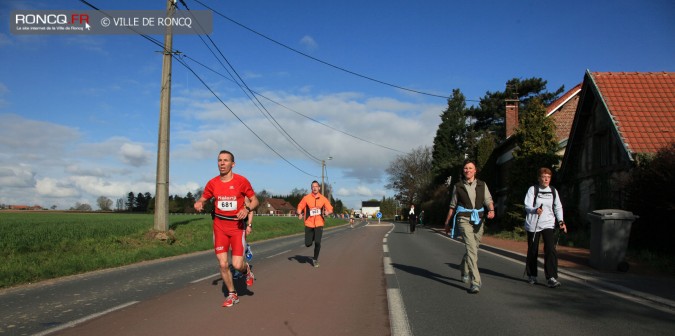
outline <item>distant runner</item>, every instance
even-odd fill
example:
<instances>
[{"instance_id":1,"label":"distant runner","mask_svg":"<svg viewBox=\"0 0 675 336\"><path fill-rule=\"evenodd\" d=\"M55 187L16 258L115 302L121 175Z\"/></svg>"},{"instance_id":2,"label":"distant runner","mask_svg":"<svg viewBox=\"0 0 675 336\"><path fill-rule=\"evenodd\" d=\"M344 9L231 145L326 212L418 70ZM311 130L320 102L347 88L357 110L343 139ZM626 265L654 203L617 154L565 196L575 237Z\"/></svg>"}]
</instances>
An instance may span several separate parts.
<instances>
[{"instance_id":1,"label":"distant runner","mask_svg":"<svg viewBox=\"0 0 675 336\"><path fill-rule=\"evenodd\" d=\"M333 213L333 208L327 198L320 194L320 186L317 181L313 181L311 185L311 193L303 197L298 205L297 212L300 219L304 219L305 231L305 246L310 247L314 241L313 267L319 267L318 259L321 247L321 242L324 224L325 224L324 216L329 215Z\"/></svg>"}]
</instances>

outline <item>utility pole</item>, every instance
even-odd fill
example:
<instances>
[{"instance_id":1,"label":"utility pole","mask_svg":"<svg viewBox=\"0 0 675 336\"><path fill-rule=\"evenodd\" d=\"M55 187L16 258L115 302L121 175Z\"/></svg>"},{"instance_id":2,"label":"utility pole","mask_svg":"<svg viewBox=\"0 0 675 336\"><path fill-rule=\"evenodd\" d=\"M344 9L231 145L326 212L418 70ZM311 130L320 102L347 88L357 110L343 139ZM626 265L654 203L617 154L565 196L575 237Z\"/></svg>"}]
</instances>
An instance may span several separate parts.
<instances>
[{"instance_id":1,"label":"utility pole","mask_svg":"<svg viewBox=\"0 0 675 336\"><path fill-rule=\"evenodd\" d=\"M166 30L164 41L163 60L161 86L159 127L158 136L157 164L155 204L154 225L154 230L164 232L168 231L168 200L169 178L169 160L170 126L170 113L172 54L172 27L169 25ZM175 11L175 0L167 0L167 18L172 18Z\"/></svg>"},{"instance_id":2,"label":"utility pole","mask_svg":"<svg viewBox=\"0 0 675 336\"><path fill-rule=\"evenodd\" d=\"M321 161L322 165L322 173L321 171L322 176L321 181L321 194L325 196L324 191L324 173L326 164L325 163L326 160L323 160ZM330 156L326 159L328 160L332 160L332 156Z\"/></svg>"},{"instance_id":3,"label":"utility pole","mask_svg":"<svg viewBox=\"0 0 675 336\"><path fill-rule=\"evenodd\" d=\"M321 194L324 195L324 176L325 164L325 160L322 160L322 168L321 189Z\"/></svg>"}]
</instances>

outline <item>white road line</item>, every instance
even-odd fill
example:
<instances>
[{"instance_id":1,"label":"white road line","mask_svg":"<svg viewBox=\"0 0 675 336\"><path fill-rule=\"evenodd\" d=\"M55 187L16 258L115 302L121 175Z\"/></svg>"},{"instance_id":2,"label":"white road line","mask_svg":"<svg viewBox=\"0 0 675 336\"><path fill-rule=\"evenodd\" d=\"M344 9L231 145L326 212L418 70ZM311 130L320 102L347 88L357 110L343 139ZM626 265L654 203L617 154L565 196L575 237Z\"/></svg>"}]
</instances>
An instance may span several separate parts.
<instances>
[{"instance_id":1,"label":"white road line","mask_svg":"<svg viewBox=\"0 0 675 336\"><path fill-rule=\"evenodd\" d=\"M412 335L410 328L409 323L399 288L392 288L387 290L387 295L389 310L391 329L392 336L407 336Z\"/></svg>"},{"instance_id":2,"label":"white road line","mask_svg":"<svg viewBox=\"0 0 675 336\"><path fill-rule=\"evenodd\" d=\"M383 260L384 267L384 271L385 275L394 275L395 273L394 269L392 265L391 258L389 257L384 257Z\"/></svg>"},{"instance_id":3,"label":"white road line","mask_svg":"<svg viewBox=\"0 0 675 336\"><path fill-rule=\"evenodd\" d=\"M195 280L191 281L190 283L192 284L200 282L218 276L220 276L220 273L218 273L208 276Z\"/></svg>"},{"instance_id":4,"label":"white road line","mask_svg":"<svg viewBox=\"0 0 675 336\"><path fill-rule=\"evenodd\" d=\"M389 251L388 247L387 245L383 245L383 251L384 253L388 253Z\"/></svg>"},{"instance_id":5,"label":"white road line","mask_svg":"<svg viewBox=\"0 0 675 336\"><path fill-rule=\"evenodd\" d=\"M290 250L286 250L273 255L271 255L265 258L268 259L290 252L292 250L288 249ZM304 245L303 246L304 248Z\"/></svg>"},{"instance_id":6,"label":"white road line","mask_svg":"<svg viewBox=\"0 0 675 336\"><path fill-rule=\"evenodd\" d=\"M34 334L33 336L42 336L62 330L68 328L73 327L77 325L87 321L127 307L137 303L140 301L132 301L127 303L111 308L107 310L84 317L70 322L65 323L62 325Z\"/></svg>"}]
</instances>

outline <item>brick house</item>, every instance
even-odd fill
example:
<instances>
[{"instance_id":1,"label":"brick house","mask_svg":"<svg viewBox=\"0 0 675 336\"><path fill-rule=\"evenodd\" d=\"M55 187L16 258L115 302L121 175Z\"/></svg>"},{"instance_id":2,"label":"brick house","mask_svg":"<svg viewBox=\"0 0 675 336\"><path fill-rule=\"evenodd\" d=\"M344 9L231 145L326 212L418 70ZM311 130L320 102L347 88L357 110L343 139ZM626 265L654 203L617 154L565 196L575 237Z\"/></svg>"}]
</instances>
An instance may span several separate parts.
<instances>
[{"instance_id":1,"label":"brick house","mask_svg":"<svg viewBox=\"0 0 675 336\"><path fill-rule=\"evenodd\" d=\"M487 181L494 199L496 207L496 214L499 215L505 212L508 190L508 177L509 171L513 162L513 152L516 147L514 135L518 124L519 100L506 100L506 112L505 117L506 137L505 141L496 147L491 155L494 165L493 167L486 167L486 170L493 169L492 175L493 179ZM559 146L558 155L563 156L567 146L572 123L579 99L582 84L579 83L547 107L546 116L553 119L556 129L556 135Z\"/></svg>"},{"instance_id":2,"label":"brick house","mask_svg":"<svg viewBox=\"0 0 675 336\"><path fill-rule=\"evenodd\" d=\"M591 72L587 70L583 81L578 104L572 125L567 146L559 174L566 211L572 215L576 214L579 220L587 222L586 213L598 209L623 208L625 197L625 183L630 171L635 165L639 154L651 154L675 141L675 72Z\"/></svg>"},{"instance_id":3,"label":"brick house","mask_svg":"<svg viewBox=\"0 0 675 336\"><path fill-rule=\"evenodd\" d=\"M272 198L268 198L261 202L261 203L256 210L257 213L261 215L289 216L296 214L296 207L290 203L282 199Z\"/></svg>"}]
</instances>

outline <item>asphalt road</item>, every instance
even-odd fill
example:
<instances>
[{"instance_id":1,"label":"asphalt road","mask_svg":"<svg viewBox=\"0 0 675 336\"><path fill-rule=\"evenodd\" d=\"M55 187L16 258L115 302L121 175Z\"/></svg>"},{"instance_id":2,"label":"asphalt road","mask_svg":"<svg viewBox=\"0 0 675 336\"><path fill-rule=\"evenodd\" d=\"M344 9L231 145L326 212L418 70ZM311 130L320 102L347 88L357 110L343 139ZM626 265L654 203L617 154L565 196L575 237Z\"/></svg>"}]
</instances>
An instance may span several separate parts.
<instances>
[{"instance_id":1,"label":"asphalt road","mask_svg":"<svg viewBox=\"0 0 675 336\"><path fill-rule=\"evenodd\" d=\"M562 278L562 288L550 289L542 285L529 286L522 277L524 264L487 251L480 251L479 258L483 286L479 295L468 294L460 278L458 266L464 251L463 244L424 228L418 228L415 234L408 234L406 224L365 226L361 223L356 229L345 227L325 231L320 268L314 268L308 263L313 248L304 248L302 236L287 237L253 244L256 284L250 288L239 282L240 303L231 308L222 308L222 282L217 272L216 260L211 251L61 279L0 292L0 335L209 335L234 333L241 335L553 335L571 334L590 335L670 335L675 328L675 314L594 289L581 282Z\"/></svg>"},{"instance_id":2,"label":"asphalt road","mask_svg":"<svg viewBox=\"0 0 675 336\"><path fill-rule=\"evenodd\" d=\"M479 268L482 280L482 287L479 294L468 294L467 285L462 283L459 268L464 251L463 243L425 229L418 228L414 234L409 234L403 224L397 224L396 228L387 236L387 245L391 262L395 275L387 277L389 288L398 288L405 308L409 335L672 335L675 328L675 314L599 291L580 283L563 278L561 287L554 289L548 288L542 284L531 286L522 277L525 264L483 250L479 252Z\"/></svg>"}]
</instances>

